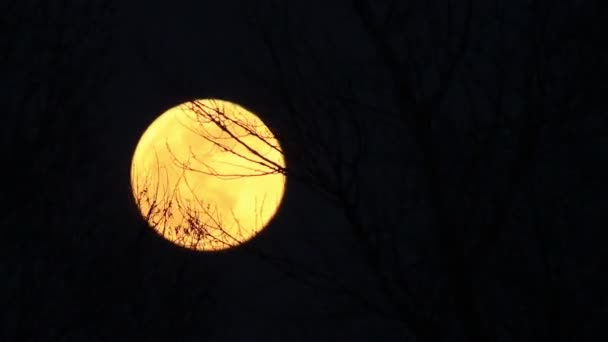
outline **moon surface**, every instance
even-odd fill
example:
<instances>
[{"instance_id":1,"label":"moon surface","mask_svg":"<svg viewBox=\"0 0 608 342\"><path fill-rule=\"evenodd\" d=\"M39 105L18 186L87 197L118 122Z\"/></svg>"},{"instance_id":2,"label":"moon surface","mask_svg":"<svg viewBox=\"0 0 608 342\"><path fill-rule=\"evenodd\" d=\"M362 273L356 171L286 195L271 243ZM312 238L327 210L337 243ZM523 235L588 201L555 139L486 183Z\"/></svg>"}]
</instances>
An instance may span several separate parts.
<instances>
[{"instance_id":1,"label":"moon surface","mask_svg":"<svg viewBox=\"0 0 608 342\"><path fill-rule=\"evenodd\" d=\"M232 102L214 99L203 99L183 103L168 110L158 117L141 136L134 153L131 166L131 184L133 196L142 216L155 231L168 240L180 246L201 251L221 250L238 246L254 237L268 224L278 209L284 193L285 183L285 161L280 145L268 127L255 114Z\"/></svg>"}]
</instances>

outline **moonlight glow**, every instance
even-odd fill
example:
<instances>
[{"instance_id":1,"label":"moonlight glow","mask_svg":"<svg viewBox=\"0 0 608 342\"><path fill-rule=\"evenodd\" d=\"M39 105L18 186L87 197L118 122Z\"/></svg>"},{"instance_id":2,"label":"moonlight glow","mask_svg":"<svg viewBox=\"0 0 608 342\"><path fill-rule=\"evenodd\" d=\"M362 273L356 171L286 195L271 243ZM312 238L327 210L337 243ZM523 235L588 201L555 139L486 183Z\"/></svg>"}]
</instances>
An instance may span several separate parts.
<instances>
[{"instance_id":1,"label":"moonlight glow","mask_svg":"<svg viewBox=\"0 0 608 342\"><path fill-rule=\"evenodd\" d=\"M220 100L199 100L185 103L170 109L157 118L142 135L133 156L131 170L131 182L133 195L142 215L155 230L167 239L181 246L199 250L220 250L236 246L250 239L266 226L277 210L283 195L285 183L283 154L277 141L268 128L256 115L233 103Z\"/></svg>"}]
</instances>

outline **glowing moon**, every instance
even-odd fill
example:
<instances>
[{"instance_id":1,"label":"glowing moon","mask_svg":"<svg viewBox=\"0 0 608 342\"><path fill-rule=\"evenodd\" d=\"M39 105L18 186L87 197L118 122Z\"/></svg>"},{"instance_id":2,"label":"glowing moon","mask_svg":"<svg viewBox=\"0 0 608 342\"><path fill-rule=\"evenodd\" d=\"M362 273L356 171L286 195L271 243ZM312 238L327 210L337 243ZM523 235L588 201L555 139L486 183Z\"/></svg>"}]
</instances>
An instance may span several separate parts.
<instances>
[{"instance_id":1,"label":"glowing moon","mask_svg":"<svg viewBox=\"0 0 608 342\"><path fill-rule=\"evenodd\" d=\"M265 227L277 211L284 193L285 182L283 153L277 140L265 124L256 115L236 104L227 101L206 99L183 103L168 110L155 120L142 135L133 155L131 170L131 185L134 198L144 219L161 235L176 244L188 248L207 251L225 249L239 245L252 238Z\"/></svg>"}]
</instances>

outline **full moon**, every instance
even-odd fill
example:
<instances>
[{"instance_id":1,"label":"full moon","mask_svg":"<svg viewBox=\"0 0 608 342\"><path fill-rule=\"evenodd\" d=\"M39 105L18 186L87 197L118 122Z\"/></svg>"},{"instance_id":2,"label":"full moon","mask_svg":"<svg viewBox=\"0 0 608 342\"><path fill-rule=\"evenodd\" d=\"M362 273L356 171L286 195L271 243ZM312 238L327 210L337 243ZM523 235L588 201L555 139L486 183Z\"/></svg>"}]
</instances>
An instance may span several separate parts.
<instances>
[{"instance_id":1,"label":"full moon","mask_svg":"<svg viewBox=\"0 0 608 342\"><path fill-rule=\"evenodd\" d=\"M238 246L249 240L265 228L278 209L284 193L285 183L285 164L282 150L276 138L259 117L236 103L216 99L203 99L184 103L169 109L158 117L141 136L134 153L131 166L131 185L133 197L142 216L155 231L168 240L182 247L203 251L221 250Z\"/></svg>"}]
</instances>

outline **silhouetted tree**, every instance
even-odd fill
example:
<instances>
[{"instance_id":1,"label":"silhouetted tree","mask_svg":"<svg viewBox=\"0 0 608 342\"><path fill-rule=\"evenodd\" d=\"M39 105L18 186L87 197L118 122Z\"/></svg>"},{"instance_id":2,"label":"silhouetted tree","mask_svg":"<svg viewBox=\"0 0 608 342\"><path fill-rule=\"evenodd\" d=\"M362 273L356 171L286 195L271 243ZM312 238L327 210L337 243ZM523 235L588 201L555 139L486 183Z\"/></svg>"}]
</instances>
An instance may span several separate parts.
<instances>
[{"instance_id":1,"label":"silhouetted tree","mask_svg":"<svg viewBox=\"0 0 608 342\"><path fill-rule=\"evenodd\" d=\"M254 79L281 97L288 120L275 132L283 145L288 165L286 170L274 170L312 187L340 209L354 239L359 243L359 252L382 297L346 280L338 265L311 267L287 256L265 256L301 279L344 296L364 310L400 322L418 341L463 340L574 340L585 336L585 323L576 317L583 311L585 319L605 311L605 304L577 303L574 297L586 284L576 282L578 269L567 266L570 262L580 266L581 247L565 259L562 248L575 224L597 233L596 224L582 213L603 209L593 188L580 182L578 166L598 160L599 147L591 147L584 140L562 147L564 136L580 135L572 127L588 132L596 125L595 138L606 133L605 109L582 104L601 88L596 71L605 76L605 63L594 55L599 44L597 29L607 13L596 4L573 1L559 3L537 0L516 2L384 1L351 0L339 4L342 18L324 17L321 4L302 5L289 2L264 1L247 14L266 49L274 74L250 72ZM587 201L587 209L560 203L570 197ZM603 262L585 258L590 274L598 273ZM333 253L331 244L318 246L328 255ZM577 153L586 154L587 159L575 161Z\"/></svg>"}]
</instances>

